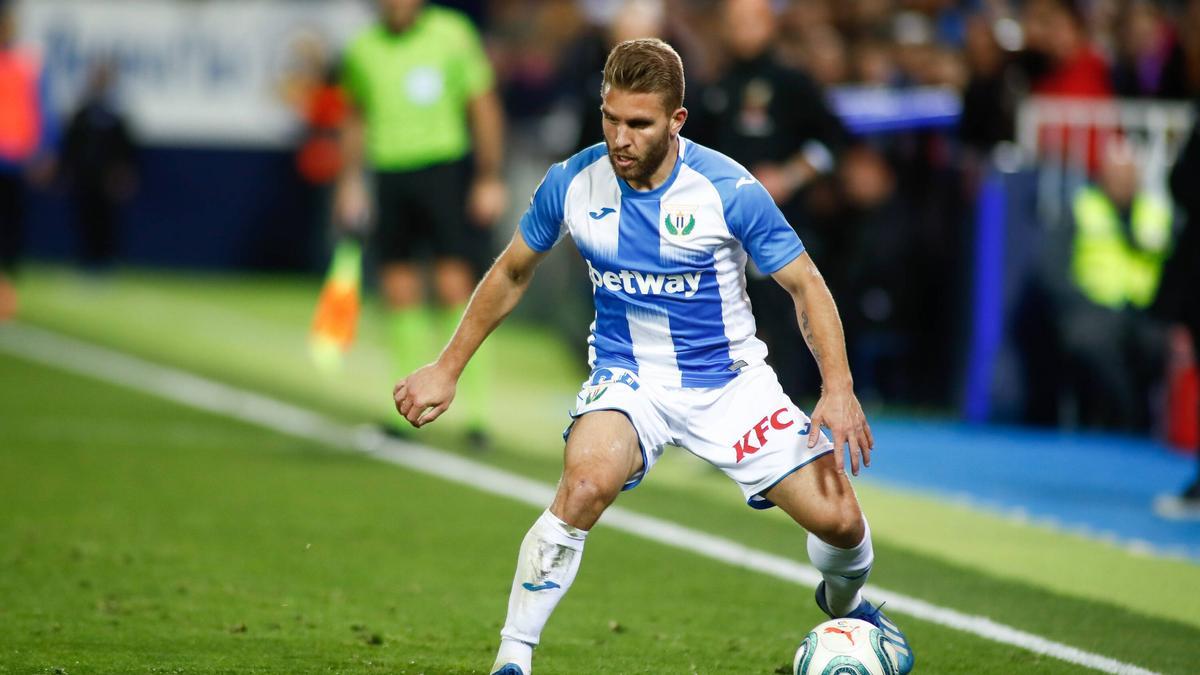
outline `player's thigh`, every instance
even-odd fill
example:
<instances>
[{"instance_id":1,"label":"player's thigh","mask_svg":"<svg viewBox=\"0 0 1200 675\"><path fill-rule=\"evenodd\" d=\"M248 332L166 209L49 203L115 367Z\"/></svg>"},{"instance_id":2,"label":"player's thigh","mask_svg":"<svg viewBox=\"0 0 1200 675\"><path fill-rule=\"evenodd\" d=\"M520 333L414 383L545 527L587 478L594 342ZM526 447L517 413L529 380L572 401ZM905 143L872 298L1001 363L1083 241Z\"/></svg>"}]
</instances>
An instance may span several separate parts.
<instances>
[{"instance_id":1,"label":"player's thigh","mask_svg":"<svg viewBox=\"0 0 1200 675\"><path fill-rule=\"evenodd\" d=\"M630 479L641 472L643 462L637 434L631 422L623 413L609 410L585 413L573 423L564 453L564 470L555 504L575 501L584 502L583 507L588 509L611 503Z\"/></svg>"},{"instance_id":2,"label":"player's thigh","mask_svg":"<svg viewBox=\"0 0 1200 675\"><path fill-rule=\"evenodd\" d=\"M587 412L574 422L564 450L564 474L586 472L603 478L606 485L615 484L617 491L632 477L640 473L642 469L642 459L637 433L629 418L622 412L610 410Z\"/></svg>"},{"instance_id":3,"label":"player's thigh","mask_svg":"<svg viewBox=\"0 0 1200 675\"><path fill-rule=\"evenodd\" d=\"M765 493L766 498L783 510L799 524L828 543L845 548L853 547L861 541L864 531L862 512L851 484L844 471L838 471L833 453L826 453L790 474Z\"/></svg>"}]
</instances>

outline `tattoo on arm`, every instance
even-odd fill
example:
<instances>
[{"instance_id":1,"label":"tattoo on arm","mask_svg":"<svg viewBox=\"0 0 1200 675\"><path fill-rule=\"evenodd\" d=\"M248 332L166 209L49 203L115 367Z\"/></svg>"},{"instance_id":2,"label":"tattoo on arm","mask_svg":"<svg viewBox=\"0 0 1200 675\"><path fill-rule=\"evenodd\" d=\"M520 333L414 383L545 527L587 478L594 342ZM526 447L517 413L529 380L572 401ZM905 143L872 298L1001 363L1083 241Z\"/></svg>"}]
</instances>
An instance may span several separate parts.
<instances>
[{"instance_id":1,"label":"tattoo on arm","mask_svg":"<svg viewBox=\"0 0 1200 675\"><path fill-rule=\"evenodd\" d=\"M801 311L801 330L804 338L809 347L814 358L819 368L821 365L821 353L814 336L808 315L806 311Z\"/></svg>"}]
</instances>

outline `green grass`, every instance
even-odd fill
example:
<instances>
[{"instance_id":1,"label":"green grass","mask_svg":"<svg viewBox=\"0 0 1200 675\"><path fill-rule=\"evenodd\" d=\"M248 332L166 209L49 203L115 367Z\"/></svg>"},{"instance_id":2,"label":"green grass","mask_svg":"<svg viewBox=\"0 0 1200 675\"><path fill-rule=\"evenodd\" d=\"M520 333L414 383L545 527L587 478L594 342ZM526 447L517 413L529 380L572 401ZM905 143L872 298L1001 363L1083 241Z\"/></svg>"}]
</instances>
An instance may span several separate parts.
<instances>
[{"instance_id":1,"label":"green grass","mask_svg":"<svg viewBox=\"0 0 1200 675\"><path fill-rule=\"evenodd\" d=\"M5 636L0 672L287 672L479 673L490 662L512 571L515 547L537 510L477 492L104 385L0 357L0 378L5 382L2 418L10 448L0 458L0 483L10 516L0 526L0 553L6 572L0 579L0 628ZM583 573L547 631L537 659L541 672L704 673L768 672L787 663L803 631L821 619L805 590L602 528L590 539ZM1032 669L1047 673L1074 673L1081 669L912 620L906 623L928 673L998 673ZM954 582L965 570L933 569L924 572ZM1026 590L1017 601L1046 598Z\"/></svg>"},{"instance_id":2,"label":"green grass","mask_svg":"<svg viewBox=\"0 0 1200 675\"><path fill-rule=\"evenodd\" d=\"M359 338L342 374L332 378L310 366L304 341L317 291L316 280L266 276L203 276L131 271L101 280L54 268L33 268L22 278L23 320L318 408L352 422L395 419L388 396L393 374L383 343L378 309L370 306L364 314ZM977 509L951 504L873 483L868 471L858 486L878 540L898 548L1080 599L1109 604L1200 628L1200 590L1180 594L1177 589L1200 589L1200 567L1192 563L1139 556L1113 545L1033 525L1015 523ZM578 358L547 332L511 320L493 336L497 353L490 420L502 451L480 459L548 481L555 481L561 464L561 430L578 384L585 376ZM639 492L667 488L674 499L682 499L684 519L696 502L743 517L736 490L722 475L683 453L669 453ZM448 449L462 449L462 420L454 407L440 421L416 435L423 441Z\"/></svg>"},{"instance_id":3,"label":"green grass","mask_svg":"<svg viewBox=\"0 0 1200 675\"><path fill-rule=\"evenodd\" d=\"M0 357L0 493L6 496L0 526L0 672L255 672L479 672L490 663L518 542L537 511L405 472ZM1195 612L1200 566L1143 558L1101 543L1012 522L862 481L858 490L872 518L879 560L872 583L1163 672L1192 673L1200 620ZM286 279L184 278L163 274L124 274L99 287L55 270L37 270L23 282L24 319L320 409L352 423L388 415L389 370L371 314L343 377L330 380L308 367L303 340L316 283ZM606 530L602 523L589 543L585 571L547 630L538 672L766 672L787 662L802 631L820 619L806 590ZM562 415L583 375L564 347L542 332L516 324L497 334L501 355L493 416L501 447L481 460L550 482L558 476ZM724 477L682 453L670 453L643 487L622 497L620 504L733 538L759 548L804 559L803 534L778 513L754 514ZM900 616L920 650L921 673L1085 672L1074 667ZM456 419L449 415L421 439L464 454Z\"/></svg>"}]
</instances>

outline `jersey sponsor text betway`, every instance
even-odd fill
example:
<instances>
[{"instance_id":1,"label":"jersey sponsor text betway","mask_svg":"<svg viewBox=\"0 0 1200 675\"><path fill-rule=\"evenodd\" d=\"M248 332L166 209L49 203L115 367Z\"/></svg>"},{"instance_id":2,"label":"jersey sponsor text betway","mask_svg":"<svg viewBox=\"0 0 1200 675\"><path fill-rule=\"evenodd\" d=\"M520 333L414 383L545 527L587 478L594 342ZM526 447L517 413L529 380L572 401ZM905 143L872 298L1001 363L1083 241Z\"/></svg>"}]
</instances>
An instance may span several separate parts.
<instances>
[{"instance_id":1,"label":"jersey sponsor text betway","mask_svg":"<svg viewBox=\"0 0 1200 675\"><path fill-rule=\"evenodd\" d=\"M607 271L601 272L593 267L591 261L587 261L589 277L594 286L614 292L624 292L630 295L671 295L682 294L684 298L690 298L696 294L700 286L702 271L689 272L674 274L645 273L633 270Z\"/></svg>"}]
</instances>

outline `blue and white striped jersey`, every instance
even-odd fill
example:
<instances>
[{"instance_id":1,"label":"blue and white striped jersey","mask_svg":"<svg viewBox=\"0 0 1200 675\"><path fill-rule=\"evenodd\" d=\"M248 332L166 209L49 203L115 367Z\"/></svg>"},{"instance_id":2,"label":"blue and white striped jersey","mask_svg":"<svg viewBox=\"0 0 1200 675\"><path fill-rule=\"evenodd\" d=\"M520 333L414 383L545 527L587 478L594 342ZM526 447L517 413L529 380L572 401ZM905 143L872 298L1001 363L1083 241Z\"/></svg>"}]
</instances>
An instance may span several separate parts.
<instances>
[{"instance_id":1,"label":"blue and white striped jersey","mask_svg":"<svg viewBox=\"0 0 1200 675\"><path fill-rule=\"evenodd\" d=\"M683 387L716 387L733 379L739 366L762 363L767 348L755 335L755 324L746 290L745 267L748 253L762 272L773 273L803 253L804 246L763 187L743 167L720 153L680 138L679 155L671 175L658 189L638 192L615 175L602 142L550 167L519 224L524 239L535 251L546 251L569 232L585 260L594 289L595 317L589 339L590 367L625 367L652 381Z\"/></svg>"}]
</instances>

